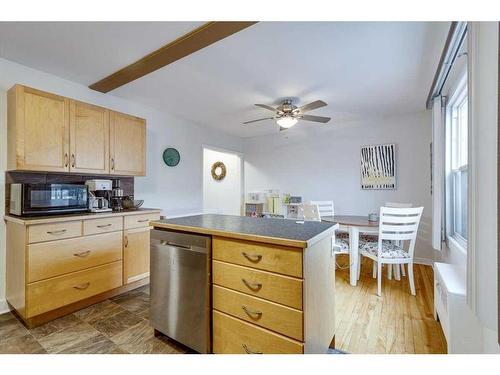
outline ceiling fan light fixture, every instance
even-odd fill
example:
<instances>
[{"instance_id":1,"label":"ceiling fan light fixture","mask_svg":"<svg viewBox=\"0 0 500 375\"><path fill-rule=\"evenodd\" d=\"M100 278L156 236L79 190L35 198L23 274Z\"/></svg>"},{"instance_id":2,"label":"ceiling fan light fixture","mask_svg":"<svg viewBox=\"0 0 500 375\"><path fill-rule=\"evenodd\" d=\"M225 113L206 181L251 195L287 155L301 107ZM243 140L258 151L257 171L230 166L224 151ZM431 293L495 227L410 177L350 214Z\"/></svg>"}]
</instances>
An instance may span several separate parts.
<instances>
[{"instance_id":1,"label":"ceiling fan light fixture","mask_svg":"<svg viewBox=\"0 0 500 375\"><path fill-rule=\"evenodd\" d=\"M280 127L288 129L295 125L297 122L298 121L297 118L287 115L286 115L282 117L278 119L277 118L277 123Z\"/></svg>"}]
</instances>

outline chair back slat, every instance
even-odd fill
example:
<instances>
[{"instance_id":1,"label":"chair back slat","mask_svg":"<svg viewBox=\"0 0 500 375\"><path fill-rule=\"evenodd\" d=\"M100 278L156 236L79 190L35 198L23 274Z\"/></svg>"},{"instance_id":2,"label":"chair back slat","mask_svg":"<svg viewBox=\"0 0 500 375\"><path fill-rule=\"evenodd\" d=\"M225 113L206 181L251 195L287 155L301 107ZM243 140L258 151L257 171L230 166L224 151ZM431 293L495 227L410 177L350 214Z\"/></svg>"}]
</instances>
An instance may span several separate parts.
<instances>
[{"instance_id":1,"label":"chair back slat","mask_svg":"<svg viewBox=\"0 0 500 375\"><path fill-rule=\"evenodd\" d=\"M412 240L414 237L413 231L408 233L384 233L382 240L402 241L408 240Z\"/></svg>"},{"instance_id":2,"label":"chair back slat","mask_svg":"<svg viewBox=\"0 0 500 375\"><path fill-rule=\"evenodd\" d=\"M386 202L385 205L385 207L398 208L410 208L413 206L412 203L404 203L390 202Z\"/></svg>"},{"instance_id":3,"label":"chair back slat","mask_svg":"<svg viewBox=\"0 0 500 375\"><path fill-rule=\"evenodd\" d=\"M334 202L332 201L310 201L309 204L318 206L320 217L329 216L334 216Z\"/></svg>"},{"instance_id":4,"label":"chair back slat","mask_svg":"<svg viewBox=\"0 0 500 375\"><path fill-rule=\"evenodd\" d=\"M408 224L395 225L389 224L384 224L384 228L383 231L386 232L402 233L407 232L413 232L417 230L418 228L418 224L416 223L412 223Z\"/></svg>"}]
</instances>

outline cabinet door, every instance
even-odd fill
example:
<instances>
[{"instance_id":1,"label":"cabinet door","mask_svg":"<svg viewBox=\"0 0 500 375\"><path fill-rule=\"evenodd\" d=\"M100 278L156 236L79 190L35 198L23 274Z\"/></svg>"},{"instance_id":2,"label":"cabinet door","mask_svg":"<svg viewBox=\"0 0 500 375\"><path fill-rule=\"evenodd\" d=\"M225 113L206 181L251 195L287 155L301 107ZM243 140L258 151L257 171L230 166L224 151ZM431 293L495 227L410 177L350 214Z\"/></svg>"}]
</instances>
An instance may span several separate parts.
<instances>
[{"instance_id":1,"label":"cabinet door","mask_svg":"<svg viewBox=\"0 0 500 375\"><path fill-rule=\"evenodd\" d=\"M69 99L23 86L17 85L12 89L14 94L9 96L9 142L16 143L8 145L15 148L15 159L9 163L9 169L63 172L69 171ZM15 140L11 139L15 133Z\"/></svg>"},{"instance_id":2,"label":"cabinet door","mask_svg":"<svg viewBox=\"0 0 500 375\"><path fill-rule=\"evenodd\" d=\"M144 176L146 167L146 123L144 119L139 118L116 112L111 112L110 123L111 130L110 131L110 173L120 175Z\"/></svg>"},{"instance_id":3,"label":"cabinet door","mask_svg":"<svg viewBox=\"0 0 500 375\"><path fill-rule=\"evenodd\" d=\"M123 275L124 278L123 283L125 284L133 282L149 276L150 264L150 227L133 229L124 231Z\"/></svg>"},{"instance_id":4,"label":"cabinet door","mask_svg":"<svg viewBox=\"0 0 500 375\"><path fill-rule=\"evenodd\" d=\"M70 106L70 171L74 172L100 174L109 174L109 112L107 109L76 101L71 101Z\"/></svg>"}]
</instances>

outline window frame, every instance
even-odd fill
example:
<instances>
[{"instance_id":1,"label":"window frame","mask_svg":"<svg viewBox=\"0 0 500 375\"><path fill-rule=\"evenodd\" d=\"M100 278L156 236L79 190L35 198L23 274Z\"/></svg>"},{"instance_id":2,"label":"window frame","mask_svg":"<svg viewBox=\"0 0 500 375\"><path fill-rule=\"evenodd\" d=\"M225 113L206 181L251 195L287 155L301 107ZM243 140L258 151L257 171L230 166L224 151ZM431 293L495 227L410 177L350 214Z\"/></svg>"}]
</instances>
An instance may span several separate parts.
<instances>
[{"instance_id":1,"label":"window frame","mask_svg":"<svg viewBox=\"0 0 500 375\"><path fill-rule=\"evenodd\" d=\"M446 140L445 153L445 192L446 196L445 203L445 237L447 246L451 249L455 249L467 255L468 240L458 233L455 232L455 227L454 202L453 195L457 193L454 187L455 179L458 174L465 171L469 173L469 166L470 160L467 146L467 164L458 166L458 168L453 168L456 155L453 155L455 149L452 145L453 141L453 131L454 122L453 117L458 106L467 100L467 109L469 113L469 99L467 76L465 71L457 81L446 101L445 114L445 136ZM470 213L467 211L466 223L461 224L466 226L467 234L469 238L469 227L468 225ZM466 134L467 138L470 125L468 115L467 120L468 121ZM469 195L467 190L467 199L469 199ZM467 184L468 191L471 187Z\"/></svg>"}]
</instances>

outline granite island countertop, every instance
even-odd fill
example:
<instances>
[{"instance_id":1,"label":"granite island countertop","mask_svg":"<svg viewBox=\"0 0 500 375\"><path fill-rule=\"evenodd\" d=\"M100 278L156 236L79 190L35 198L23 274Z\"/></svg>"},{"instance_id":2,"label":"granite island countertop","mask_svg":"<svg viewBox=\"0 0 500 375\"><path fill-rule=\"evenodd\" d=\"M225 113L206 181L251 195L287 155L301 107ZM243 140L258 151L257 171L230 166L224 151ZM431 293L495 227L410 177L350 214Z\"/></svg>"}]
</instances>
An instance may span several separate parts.
<instances>
[{"instance_id":1,"label":"granite island countertop","mask_svg":"<svg viewBox=\"0 0 500 375\"><path fill-rule=\"evenodd\" d=\"M185 232L219 236L289 246L305 248L309 247L318 241L328 236L332 236L334 231L338 228L338 224L334 223L318 222L299 222L295 220L266 218L259 218L240 216L212 214L205 214L153 221L149 224L156 228L160 228Z\"/></svg>"}]
</instances>

